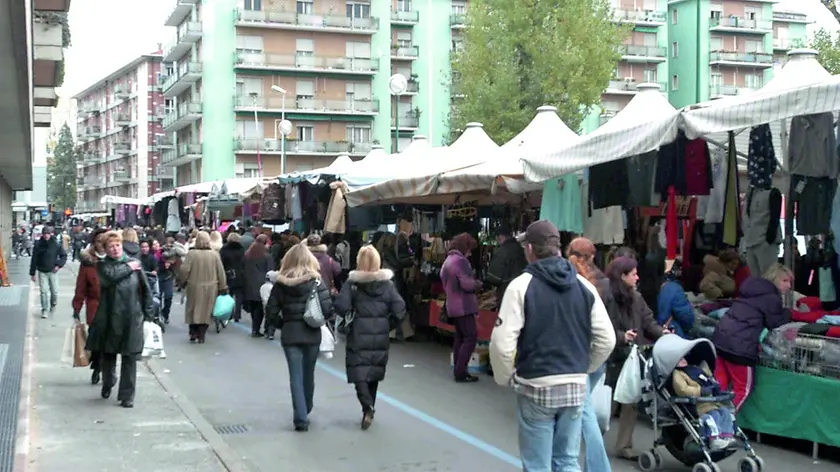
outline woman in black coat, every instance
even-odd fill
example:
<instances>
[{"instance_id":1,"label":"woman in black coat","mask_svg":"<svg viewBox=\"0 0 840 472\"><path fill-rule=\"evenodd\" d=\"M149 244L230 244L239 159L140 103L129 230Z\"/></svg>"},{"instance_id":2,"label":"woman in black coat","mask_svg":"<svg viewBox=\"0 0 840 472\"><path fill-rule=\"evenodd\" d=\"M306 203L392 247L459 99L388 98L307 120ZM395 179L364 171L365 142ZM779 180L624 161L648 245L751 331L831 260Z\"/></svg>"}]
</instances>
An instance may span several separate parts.
<instances>
[{"instance_id":1,"label":"woman in black coat","mask_svg":"<svg viewBox=\"0 0 840 472\"><path fill-rule=\"evenodd\" d=\"M405 304L392 281L393 273L390 269L380 269L380 255L373 246L365 246L359 251L356 270L349 273L348 279L335 303L335 309L338 314L346 317L352 312L346 344L346 370L348 383L354 384L363 413L361 427L364 431L369 428L374 418L376 396L379 382L384 380L390 343L389 334L391 330L400 324L405 314Z\"/></svg>"},{"instance_id":2,"label":"woman in black coat","mask_svg":"<svg viewBox=\"0 0 840 472\"><path fill-rule=\"evenodd\" d=\"M232 314L232 319L238 323L241 318L241 311L243 303L243 293L245 272L244 267L245 249L241 242L241 237L238 233L232 232L228 234L227 243L220 249L220 255L225 272L227 284L230 295L234 297L235 301L234 310Z\"/></svg>"},{"instance_id":3,"label":"woman in black coat","mask_svg":"<svg viewBox=\"0 0 840 472\"><path fill-rule=\"evenodd\" d=\"M103 235L107 257L98 263L97 270L100 283L100 302L88 336L87 350L100 353L100 359L102 374L102 398L109 398L113 387L116 383L115 370L117 353L121 355L121 370L119 381L118 400L124 408L133 408L136 382L136 361L142 352L144 343L143 322L152 318L153 312L152 292L139 262L130 258L123 252L122 239L118 233L112 231Z\"/></svg>"},{"instance_id":4,"label":"woman in black coat","mask_svg":"<svg viewBox=\"0 0 840 472\"><path fill-rule=\"evenodd\" d=\"M298 244L292 247L286 254L266 306L266 316L272 324L281 330L281 343L283 347L289 371L290 387L294 412L294 420L295 430L301 432L308 431L309 422L307 417L314 407L314 372L320 348L321 338L321 329L309 326L304 320L308 301L313 292L317 295L323 317L329 319L332 313L332 302L330 287L320 282L320 267L318 262L306 246Z\"/></svg>"},{"instance_id":5,"label":"woman in black coat","mask_svg":"<svg viewBox=\"0 0 840 472\"><path fill-rule=\"evenodd\" d=\"M261 325L264 325L264 336L270 340L274 340L275 327L266 318L264 322L264 309L260 292L260 287L266 282L266 274L274 269L274 263L268 251L268 237L262 233L255 240L244 254L244 284L242 288L243 293L244 307L251 315L252 321L252 337L262 337L260 330Z\"/></svg>"}]
</instances>

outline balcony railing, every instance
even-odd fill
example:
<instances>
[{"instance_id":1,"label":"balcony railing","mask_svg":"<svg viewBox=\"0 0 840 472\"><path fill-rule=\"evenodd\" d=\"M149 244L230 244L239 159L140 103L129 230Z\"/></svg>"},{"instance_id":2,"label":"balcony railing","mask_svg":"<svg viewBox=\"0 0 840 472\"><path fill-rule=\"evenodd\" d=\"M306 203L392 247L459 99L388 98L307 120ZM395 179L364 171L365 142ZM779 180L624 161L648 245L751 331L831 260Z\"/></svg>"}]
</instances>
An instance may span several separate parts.
<instances>
[{"instance_id":1,"label":"balcony railing","mask_svg":"<svg viewBox=\"0 0 840 472\"><path fill-rule=\"evenodd\" d=\"M419 57L419 46L392 46L391 51L391 56L399 58L415 58Z\"/></svg>"},{"instance_id":2,"label":"balcony railing","mask_svg":"<svg viewBox=\"0 0 840 472\"><path fill-rule=\"evenodd\" d=\"M779 38L773 37L773 45L774 49L779 50L788 50L797 48L804 47L803 41L801 39Z\"/></svg>"},{"instance_id":3,"label":"balcony railing","mask_svg":"<svg viewBox=\"0 0 840 472\"><path fill-rule=\"evenodd\" d=\"M466 26L466 14L462 13L452 13L450 16L450 26L455 28L462 27Z\"/></svg>"},{"instance_id":4,"label":"balcony railing","mask_svg":"<svg viewBox=\"0 0 840 472\"><path fill-rule=\"evenodd\" d=\"M419 91L419 82L415 79L411 79L407 81L407 84L406 93L418 93Z\"/></svg>"},{"instance_id":5,"label":"balcony railing","mask_svg":"<svg viewBox=\"0 0 840 472\"><path fill-rule=\"evenodd\" d=\"M114 91L114 95L116 98L121 100L130 98L131 92L127 87L116 87Z\"/></svg>"},{"instance_id":6,"label":"balcony railing","mask_svg":"<svg viewBox=\"0 0 840 472\"><path fill-rule=\"evenodd\" d=\"M733 85L718 84L716 85L710 85L710 96L714 97L725 96L735 96L754 91L761 87L740 87Z\"/></svg>"},{"instance_id":7,"label":"balcony railing","mask_svg":"<svg viewBox=\"0 0 840 472\"><path fill-rule=\"evenodd\" d=\"M162 90L165 94L171 90L176 84L183 80L185 84L197 81L201 76L203 69L202 63L196 62L190 62L181 65L178 71L164 81L162 86ZM186 87L178 87L182 89Z\"/></svg>"},{"instance_id":8,"label":"balcony railing","mask_svg":"<svg viewBox=\"0 0 840 472\"><path fill-rule=\"evenodd\" d=\"M419 22L419 11L401 11L391 11L391 23L415 23Z\"/></svg>"},{"instance_id":9,"label":"balcony railing","mask_svg":"<svg viewBox=\"0 0 840 472\"><path fill-rule=\"evenodd\" d=\"M753 20L736 17L732 17L728 18L710 18L710 28L723 28L738 29L760 31L772 31L772 22L765 20Z\"/></svg>"},{"instance_id":10,"label":"balcony railing","mask_svg":"<svg viewBox=\"0 0 840 472\"><path fill-rule=\"evenodd\" d=\"M664 24L666 21L666 14L664 11L644 10L638 10L618 8L614 10L614 19L618 21L623 21L639 23L660 23Z\"/></svg>"},{"instance_id":11,"label":"balcony railing","mask_svg":"<svg viewBox=\"0 0 840 472\"><path fill-rule=\"evenodd\" d=\"M287 54L245 53L239 52L236 60L237 66L246 68L253 67L268 69L276 68L281 69L307 69L341 73L351 72L372 73L379 69L379 61L375 59L361 58L314 56Z\"/></svg>"},{"instance_id":12,"label":"balcony railing","mask_svg":"<svg viewBox=\"0 0 840 472\"><path fill-rule=\"evenodd\" d=\"M342 153L361 154L365 154L371 150L371 143L353 143L345 141L300 141L293 139L286 140L286 152L290 154L337 154ZM273 153L282 151L282 141L275 139L254 139L236 138L235 142L235 146L238 151L251 152L256 152L259 145L260 152Z\"/></svg>"},{"instance_id":13,"label":"balcony railing","mask_svg":"<svg viewBox=\"0 0 840 472\"><path fill-rule=\"evenodd\" d=\"M130 114L128 113L123 113L115 116L114 120L115 124L115 126L127 126L132 122L132 118Z\"/></svg>"},{"instance_id":14,"label":"balcony railing","mask_svg":"<svg viewBox=\"0 0 840 472\"><path fill-rule=\"evenodd\" d=\"M91 139L101 137L102 133L102 130L100 126L88 126L79 132L79 136L84 138Z\"/></svg>"},{"instance_id":15,"label":"balcony railing","mask_svg":"<svg viewBox=\"0 0 840 472\"><path fill-rule=\"evenodd\" d=\"M352 31L368 31L372 32L378 30L379 22L378 18L373 17L365 18L357 18L335 15L305 15L290 11L262 11L239 9L238 14L238 21L249 25L258 26L262 24L269 25L286 25L292 27L309 29L314 28L321 28L338 29Z\"/></svg>"},{"instance_id":16,"label":"balcony railing","mask_svg":"<svg viewBox=\"0 0 840 472\"><path fill-rule=\"evenodd\" d=\"M202 107L200 103L183 103L179 105L177 110L174 110L168 113L164 119L163 123L163 127L166 128L174 124L178 121L190 115L200 115L202 112Z\"/></svg>"},{"instance_id":17,"label":"balcony railing","mask_svg":"<svg viewBox=\"0 0 840 472\"><path fill-rule=\"evenodd\" d=\"M419 119L413 115L405 115L399 117L399 128L417 128L419 125ZM397 124L396 117L391 116L391 126L396 128Z\"/></svg>"},{"instance_id":18,"label":"balcony railing","mask_svg":"<svg viewBox=\"0 0 840 472\"><path fill-rule=\"evenodd\" d=\"M86 152L81 155L80 164L87 165L99 162L101 159L101 154L97 152Z\"/></svg>"},{"instance_id":19,"label":"balcony railing","mask_svg":"<svg viewBox=\"0 0 840 472\"><path fill-rule=\"evenodd\" d=\"M791 12L773 12L773 19L778 21L808 22L808 19L806 14Z\"/></svg>"},{"instance_id":20,"label":"balcony railing","mask_svg":"<svg viewBox=\"0 0 840 472\"><path fill-rule=\"evenodd\" d=\"M114 171L112 176L115 181L122 182L126 182L131 180L131 175L130 171L126 170L116 170L118 171Z\"/></svg>"},{"instance_id":21,"label":"balcony railing","mask_svg":"<svg viewBox=\"0 0 840 472\"><path fill-rule=\"evenodd\" d=\"M773 65L773 58L772 54L762 53L753 53L731 52L716 51L710 53L710 63L719 62L740 63L762 65Z\"/></svg>"},{"instance_id":22,"label":"balcony railing","mask_svg":"<svg viewBox=\"0 0 840 472\"><path fill-rule=\"evenodd\" d=\"M177 154L179 158L183 157L201 155L202 153L202 145L199 143L183 143L178 145Z\"/></svg>"},{"instance_id":23,"label":"balcony railing","mask_svg":"<svg viewBox=\"0 0 840 472\"><path fill-rule=\"evenodd\" d=\"M286 109L291 110L347 113L357 113L372 114L379 111L379 100L332 100L310 99L299 98L285 100ZM261 96L253 98L249 96L237 96L235 99L236 106L242 108L251 108L255 107L265 109L282 109L284 102L282 97L269 96L265 97Z\"/></svg>"},{"instance_id":24,"label":"balcony railing","mask_svg":"<svg viewBox=\"0 0 840 472\"><path fill-rule=\"evenodd\" d=\"M98 113L102 111L103 107L102 103L98 102L96 103L90 103L84 104L80 107L79 111L84 114L89 114Z\"/></svg>"},{"instance_id":25,"label":"balcony railing","mask_svg":"<svg viewBox=\"0 0 840 472\"><path fill-rule=\"evenodd\" d=\"M618 112L619 111L610 110L606 110L600 115L599 120L599 122L601 126L602 126L612 119L614 117L615 117Z\"/></svg>"},{"instance_id":26,"label":"balcony railing","mask_svg":"<svg viewBox=\"0 0 840 472\"><path fill-rule=\"evenodd\" d=\"M667 84L663 82L650 82L644 81L640 82L620 80L611 80L607 89L607 93L623 92L632 93L638 92L638 87L643 83L657 83L660 87L660 91L665 92L667 91Z\"/></svg>"},{"instance_id":27,"label":"balcony railing","mask_svg":"<svg viewBox=\"0 0 840 472\"><path fill-rule=\"evenodd\" d=\"M621 54L625 56L640 57L646 57L665 58L667 55L667 50L663 47L641 45L627 44L620 47Z\"/></svg>"},{"instance_id":28,"label":"balcony railing","mask_svg":"<svg viewBox=\"0 0 840 472\"><path fill-rule=\"evenodd\" d=\"M113 149L116 154L125 155L130 153L131 149L131 143L124 141L118 141L113 145Z\"/></svg>"}]
</instances>

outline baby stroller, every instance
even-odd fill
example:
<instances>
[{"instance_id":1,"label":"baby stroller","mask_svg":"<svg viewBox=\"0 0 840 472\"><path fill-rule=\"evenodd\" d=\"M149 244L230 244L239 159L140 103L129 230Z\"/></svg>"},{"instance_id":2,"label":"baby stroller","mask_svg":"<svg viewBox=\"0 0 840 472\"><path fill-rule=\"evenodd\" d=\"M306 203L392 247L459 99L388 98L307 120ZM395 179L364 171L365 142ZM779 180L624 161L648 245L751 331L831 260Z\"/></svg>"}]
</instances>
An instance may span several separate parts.
<instances>
[{"instance_id":1,"label":"baby stroller","mask_svg":"<svg viewBox=\"0 0 840 472\"><path fill-rule=\"evenodd\" d=\"M165 332L165 324L161 317L161 296L158 285L157 274L150 272L144 272L148 281L150 287L152 291L153 307L153 315L151 321L160 326L161 332Z\"/></svg>"},{"instance_id":2,"label":"baby stroller","mask_svg":"<svg viewBox=\"0 0 840 472\"><path fill-rule=\"evenodd\" d=\"M748 454L738 462L739 472L760 472L765 470L763 460L755 454L742 430L734 423L734 443L726 448L714 450L710 448L702 434L696 407L697 402L710 402L731 403L734 396L731 392L712 397L679 397L673 393L672 374L680 360L684 358L691 365L699 365L704 361L713 372L717 356L713 344L707 339L686 340L674 334L668 334L659 339L654 345L649 360L640 355L644 364L645 382L643 397L647 412L652 417L654 429L654 443L652 449L641 454L638 463L642 471L652 471L661 467L662 459L657 447L662 445L678 460L696 472L720 472L717 463L735 454L740 444Z\"/></svg>"}]
</instances>

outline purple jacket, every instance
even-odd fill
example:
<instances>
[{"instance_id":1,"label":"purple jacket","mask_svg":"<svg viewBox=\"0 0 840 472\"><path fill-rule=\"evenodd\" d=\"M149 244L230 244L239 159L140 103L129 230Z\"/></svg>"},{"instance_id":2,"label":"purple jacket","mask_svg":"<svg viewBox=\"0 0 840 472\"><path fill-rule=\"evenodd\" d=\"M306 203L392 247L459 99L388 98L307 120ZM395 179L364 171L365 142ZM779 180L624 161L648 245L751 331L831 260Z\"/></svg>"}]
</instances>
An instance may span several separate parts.
<instances>
[{"instance_id":1,"label":"purple jacket","mask_svg":"<svg viewBox=\"0 0 840 472\"><path fill-rule=\"evenodd\" d=\"M308 247L319 263L320 269L321 280L329 289L334 288L334 279L342 272L339 264L328 255L326 245L317 245L319 246Z\"/></svg>"},{"instance_id":2,"label":"purple jacket","mask_svg":"<svg viewBox=\"0 0 840 472\"><path fill-rule=\"evenodd\" d=\"M478 313L478 300L475 292L483 285L472 274L471 266L467 258L458 250L450 250L441 270L440 274L446 296L446 309L449 317L458 317Z\"/></svg>"}]
</instances>

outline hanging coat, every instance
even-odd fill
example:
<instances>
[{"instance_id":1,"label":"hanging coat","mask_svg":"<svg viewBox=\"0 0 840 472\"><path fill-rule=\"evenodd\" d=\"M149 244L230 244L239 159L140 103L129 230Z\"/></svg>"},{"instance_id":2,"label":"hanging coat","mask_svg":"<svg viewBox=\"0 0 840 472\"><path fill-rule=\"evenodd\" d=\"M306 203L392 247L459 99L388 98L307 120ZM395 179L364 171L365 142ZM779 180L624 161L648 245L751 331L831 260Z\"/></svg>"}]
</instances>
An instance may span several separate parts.
<instances>
[{"instance_id":1,"label":"hanging coat","mask_svg":"<svg viewBox=\"0 0 840 472\"><path fill-rule=\"evenodd\" d=\"M171 233L178 233L181 229L181 221L177 198L173 198L169 200L167 208L166 232Z\"/></svg>"}]
</instances>

